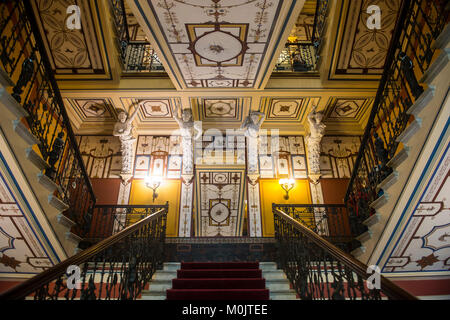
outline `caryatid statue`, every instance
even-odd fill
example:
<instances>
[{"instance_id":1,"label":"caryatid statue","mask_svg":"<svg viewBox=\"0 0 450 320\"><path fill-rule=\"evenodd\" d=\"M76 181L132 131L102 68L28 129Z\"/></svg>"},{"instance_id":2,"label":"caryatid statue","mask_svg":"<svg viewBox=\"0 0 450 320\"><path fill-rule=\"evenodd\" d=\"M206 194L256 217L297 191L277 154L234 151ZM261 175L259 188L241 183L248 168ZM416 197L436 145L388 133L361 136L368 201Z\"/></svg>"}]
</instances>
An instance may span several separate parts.
<instances>
[{"instance_id":1,"label":"caryatid statue","mask_svg":"<svg viewBox=\"0 0 450 320\"><path fill-rule=\"evenodd\" d=\"M133 121L137 114L139 107L135 105L135 110L130 116L123 110L120 111L118 115L118 120L114 126L113 135L118 136L121 143L122 162L122 166L121 175L125 182L125 183L130 179L132 175L133 155L133 143L137 140L133 135Z\"/></svg>"},{"instance_id":2,"label":"caryatid statue","mask_svg":"<svg viewBox=\"0 0 450 320\"><path fill-rule=\"evenodd\" d=\"M182 138L183 160L183 168L182 172L186 175L193 175L193 136L196 141L201 135L202 131L201 127L193 120L192 109L182 109L178 105L174 111L174 118L179 126ZM195 130L196 131L195 138L194 135Z\"/></svg>"},{"instance_id":3,"label":"caryatid statue","mask_svg":"<svg viewBox=\"0 0 450 320\"><path fill-rule=\"evenodd\" d=\"M250 113L244 121L240 129L244 130L244 134L247 138L248 144L248 153L247 162L248 174L253 176L258 173L258 168L257 164L258 160L258 137L260 128L265 119L265 114L261 112L257 111L251 111Z\"/></svg>"},{"instance_id":4,"label":"caryatid statue","mask_svg":"<svg viewBox=\"0 0 450 320\"><path fill-rule=\"evenodd\" d=\"M322 123L323 116L323 112L316 112L316 107L314 107L312 111L308 114L307 118L309 123L310 133L306 138L306 142L308 150L309 174L310 178L315 183L317 183L320 176L320 164L321 142L323 136L324 136L326 125Z\"/></svg>"}]
</instances>

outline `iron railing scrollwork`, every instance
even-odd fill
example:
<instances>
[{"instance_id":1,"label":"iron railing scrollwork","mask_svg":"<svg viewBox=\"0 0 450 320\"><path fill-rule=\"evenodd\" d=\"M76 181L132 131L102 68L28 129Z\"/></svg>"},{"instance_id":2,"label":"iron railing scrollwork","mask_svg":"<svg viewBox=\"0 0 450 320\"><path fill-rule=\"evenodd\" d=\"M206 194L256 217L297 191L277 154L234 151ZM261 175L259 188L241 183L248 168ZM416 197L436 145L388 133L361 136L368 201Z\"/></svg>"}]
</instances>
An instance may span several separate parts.
<instances>
[{"instance_id":1,"label":"iron railing scrollwork","mask_svg":"<svg viewBox=\"0 0 450 320\"><path fill-rule=\"evenodd\" d=\"M165 208L168 204L166 206L156 205L95 205L93 209L92 221L89 230L84 235L83 241L79 245L80 248L86 248L121 231L125 228L146 217L160 210Z\"/></svg>"},{"instance_id":2,"label":"iron railing scrollwork","mask_svg":"<svg viewBox=\"0 0 450 320\"><path fill-rule=\"evenodd\" d=\"M7 1L0 2L0 60L1 66L14 84L12 88L8 89L16 101L27 111L26 124L31 132L39 141L38 147L40 154L49 167L44 172L57 186L56 196L65 203L68 207L64 214L77 224L72 231L82 237L83 229L90 224L92 208L95 203L95 196L87 173L60 93L37 25L31 5L24 1Z\"/></svg>"},{"instance_id":3,"label":"iron railing scrollwork","mask_svg":"<svg viewBox=\"0 0 450 320\"><path fill-rule=\"evenodd\" d=\"M345 199L351 217L358 220L357 235L364 233L367 229L363 222L376 212L369 205L383 194L383 190L379 189L379 184L393 172L388 163L400 149L399 137L414 118L407 112L425 90L424 86L419 83L419 79L423 76L437 55L432 43L440 34L448 21L448 10L446 10L446 1L437 1L414 0L403 1L388 53L383 74L355 164Z\"/></svg>"},{"instance_id":4,"label":"iron railing scrollwork","mask_svg":"<svg viewBox=\"0 0 450 320\"><path fill-rule=\"evenodd\" d=\"M350 252L361 245L359 241L355 240L354 224L348 215L346 206L343 204L273 204L272 207L280 210L325 239L347 252Z\"/></svg>"},{"instance_id":5,"label":"iron railing scrollwork","mask_svg":"<svg viewBox=\"0 0 450 320\"><path fill-rule=\"evenodd\" d=\"M132 40L129 33L125 5L123 0L111 0L111 4L114 23L117 35L118 45L124 72L137 72L141 73L146 72L164 71L164 68L153 47L149 42Z\"/></svg>"},{"instance_id":6,"label":"iron railing scrollwork","mask_svg":"<svg viewBox=\"0 0 450 320\"><path fill-rule=\"evenodd\" d=\"M317 72L317 64L316 49L314 45L310 43L293 43L287 42L285 48L281 53L279 58L275 66L275 71L280 72L290 71L297 72Z\"/></svg>"},{"instance_id":7,"label":"iron railing scrollwork","mask_svg":"<svg viewBox=\"0 0 450 320\"><path fill-rule=\"evenodd\" d=\"M379 288L375 280L371 289L366 282L371 275L368 271L368 267L326 240L281 210L273 207L275 230L275 236L278 246L278 251L277 263L278 267L284 270L294 289L302 300L379 300L383 298L407 300L415 300L416 298L380 275Z\"/></svg>"},{"instance_id":8,"label":"iron railing scrollwork","mask_svg":"<svg viewBox=\"0 0 450 320\"><path fill-rule=\"evenodd\" d=\"M318 63L320 59L320 54L323 42L327 16L329 5L329 0L316 0L316 9L314 17L314 24L310 40L306 41L287 42L279 57L274 70L276 72L296 72L317 74L318 70Z\"/></svg>"},{"instance_id":9,"label":"iron railing scrollwork","mask_svg":"<svg viewBox=\"0 0 450 320\"><path fill-rule=\"evenodd\" d=\"M71 257L0 295L0 300L32 299L39 300L134 300L139 298L142 292L148 285L153 275L162 265L164 254L164 248L168 205L166 204L155 211L150 209L151 214L111 236L102 240L89 248ZM71 270L76 270L73 274Z\"/></svg>"}]
</instances>

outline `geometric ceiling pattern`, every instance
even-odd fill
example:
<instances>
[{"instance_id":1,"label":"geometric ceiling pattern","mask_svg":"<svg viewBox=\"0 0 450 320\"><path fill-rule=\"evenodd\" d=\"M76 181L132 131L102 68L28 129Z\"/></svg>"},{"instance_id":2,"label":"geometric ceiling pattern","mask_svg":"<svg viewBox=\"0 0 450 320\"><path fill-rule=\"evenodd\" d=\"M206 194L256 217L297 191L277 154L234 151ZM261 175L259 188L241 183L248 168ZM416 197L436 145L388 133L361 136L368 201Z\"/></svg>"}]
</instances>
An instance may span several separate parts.
<instances>
[{"instance_id":1,"label":"geometric ceiling pattern","mask_svg":"<svg viewBox=\"0 0 450 320\"><path fill-rule=\"evenodd\" d=\"M259 88L271 62L274 58L279 44L285 45L280 37L286 33L286 23L292 15L300 11L304 1L258 0L174 0L169 2L160 0L134 1L130 2L134 9L135 16L140 18L144 22L142 26L151 40L163 53L161 57L171 67L167 71L180 88Z\"/></svg>"},{"instance_id":2,"label":"geometric ceiling pattern","mask_svg":"<svg viewBox=\"0 0 450 320\"><path fill-rule=\"evenodd\" d=\"M311 97L305 98L276 97L265 97L261 99L261 105L260 109L266 114L265 122L279 123L282 122L302 123L305 119L308 111L311 110L312 106L317 106L321 98L315 98Z\"/></svg>"},{"instance_id":3,"label":"geometric ceiling pattern","mask_svg":"<svg viewBox=\"0 0 450 320\"><path fill-rule=\"evenodd\" d=\"M339 2L338 8L340 11L338 32L336 36L336 44L333 50L332 64L329 76L330 80L348 79L374 80L378 79L383 72L384 64L391 40L393 30L394 30L400 6L401 0L382 0L378 1L364 0L344 0ZM382 15L380 29L368 29L367 22L370 15L367 12L367 7L375 4L380 7Z\"/></svg>"},{"instance_id":4,"label":"geometric ceiling pattern","mask_svg":"<svg viewBox=\"0 0 450 320\"><path fill-rule=\"evenodd\" d=\"M359 123L362 117L366 112L372 104L373 100L372 98L348 98L334 97L329 100L325 117L325 122L352 122Z\"/></svg>"},{"instance_id":5,"label":"geometric ceiling pattern","mask_svg":"<svg viewBox=\"0 0 450 320\"><path fill-rule=\"evenodd\" d=\"M125 110L129 110L131 106L135 107L136 106L139 108L138 117L139 122L143 123L153 121L159 121L173 119L173 115L172 110L175 110L176 107L180 105L179 99L159 98L147 98L135 97L131 98L121 97L120 99Z\"/></svg>"},{"instance_id":6,"label":"geometric ceiling pattern","mask_svg":"<svg viewBox=\"0 0 450 320\"><path fill-rule=\"evenodd\" d=\"M203 121L207 123L236 123L240 125L243 119L243 114L248 112L251 102L251 98L225 98L216 97L212 98L190 98L191 106L194 114L194 118L199 121Z\"/></svg>"}]
</instances>

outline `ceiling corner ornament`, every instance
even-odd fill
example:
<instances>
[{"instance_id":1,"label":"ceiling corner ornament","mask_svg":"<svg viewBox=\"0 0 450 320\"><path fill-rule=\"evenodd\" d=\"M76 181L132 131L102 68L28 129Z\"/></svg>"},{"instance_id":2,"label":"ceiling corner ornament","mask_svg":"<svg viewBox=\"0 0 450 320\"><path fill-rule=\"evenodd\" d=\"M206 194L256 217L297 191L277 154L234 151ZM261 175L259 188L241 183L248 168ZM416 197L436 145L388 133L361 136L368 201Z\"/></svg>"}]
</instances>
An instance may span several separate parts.
<instances>
[{"instance_id":1,"label":"ceiling corner ornament","mask_svg":"<svg viewBox=\"0 0 450 320\"><path fill-rule=\"evenodd\" d=\"M284 12L281 7L285 2L278 0L147 0L152 17L157 21L162 35L155 42L168 43L168 48L163 50L167 56L171 56L176 63L174 75L182 87L191 88L257 88L264 77L260 74L266 71L266 64L270 63L269 59L263 62L265 56L274 54L274 48L268 46L272 39L278 39L280 34L285 31L285 25L280 28L275 27L283 21L288 20L292 10ZM294 3L289 4L293 7L298 4Z\"/></svg>"}]
</instances>

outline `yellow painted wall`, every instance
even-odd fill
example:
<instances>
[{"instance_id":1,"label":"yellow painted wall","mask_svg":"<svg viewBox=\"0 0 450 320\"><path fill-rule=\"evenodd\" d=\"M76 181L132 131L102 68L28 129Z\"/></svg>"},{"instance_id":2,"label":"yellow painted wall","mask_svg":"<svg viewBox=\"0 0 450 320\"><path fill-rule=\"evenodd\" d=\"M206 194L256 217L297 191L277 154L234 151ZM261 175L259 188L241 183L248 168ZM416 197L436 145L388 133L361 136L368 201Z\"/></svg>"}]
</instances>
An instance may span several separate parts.
<instances>
[{"instance_id":1,"label":"yellow painted wall","mask_svg":"<svg viewBox=\"0 0 450 320\"><path fill-rule=\"evenodd\" d=\"M278 179L260 179L260 194L262 214L263 237L274 237L274 220L272 210L272 203L281 204L311 204L311 194L308 180L296 180L296 185L289 193L289 200L284 199L285 192L284 191L279 184Z\"/></svg>"},{"instance_id":2,"label":"yellow painted wall","mask_svg":"<svg viewBox=\"0 0 450 320\"><path fill-rule=\"evenodd\" d=\"M157 190L158 196L155 200L155 202L152 201L152 190L146 187L144 180L133 180L132 183L130 195L129 204L141 205L164 204L168 201L169 203L169 210L167 220L166 237L174 237L178 236L179 206L181 187L181 180L165 180Z\"/></svg>"}]
</instances>

